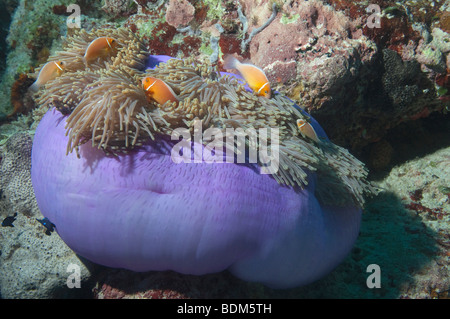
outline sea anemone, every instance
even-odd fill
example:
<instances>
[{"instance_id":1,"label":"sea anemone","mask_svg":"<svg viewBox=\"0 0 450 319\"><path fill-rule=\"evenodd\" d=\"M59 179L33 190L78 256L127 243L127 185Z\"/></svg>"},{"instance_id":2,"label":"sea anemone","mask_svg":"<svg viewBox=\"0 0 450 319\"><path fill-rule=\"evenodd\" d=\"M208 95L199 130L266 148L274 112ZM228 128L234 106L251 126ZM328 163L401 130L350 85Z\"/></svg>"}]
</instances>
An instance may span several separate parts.
<instances>
[{"instance_id":1,"label":"sea anemone","mask_svg":"<svg viewBox=\"0 0 450 319\"><path fill-rule=\"evenodd\" d=\"M32 179L37 201L42 213L54 223L61 238L77 253L100 264L140 271L169 269L188 274L203 274L229 269L239 277L277 287L290 287L311 282L328 272L346 256L357 236L364 196L374 190L366 178L367 172L363 164L339 146L332 144L315 120L285 96L275 93L271 99L254 95L240 78L224 73L204 62L146 55L138 38L122 29L80 33L66 40L63 50L49 59L67 62L63 75L47 83L38 94L37 101L44 106L57 108L48 111L36 130L32 158ZM224 133L229 129L257 130L267 128L277 129L278 135L244 139L247 148L278 145L277 169L272 174L262 175L267 160L259 153L254 164L247 156L245 163L207 162L204 157L197 163L173 163L174 141L169 138L178 128L184 128L194 137L199 121L203 130L217 129ZM91 64L85 64L81 58L87 45L95 38L107 35L118 41L118 50L113 55L101 58ZM179 101L160 104L147 98L140 81L148 75L166 82L177 96ZM315 141L301 135L296 124L298 118L311 123L321 140ZM236 153L241 145L234 138L225 142L224 149ZM189 139L189 146L199 147L204 155L209 146ZM145 62L152 67L145 70Z\"/></svg>"}]
</instances>

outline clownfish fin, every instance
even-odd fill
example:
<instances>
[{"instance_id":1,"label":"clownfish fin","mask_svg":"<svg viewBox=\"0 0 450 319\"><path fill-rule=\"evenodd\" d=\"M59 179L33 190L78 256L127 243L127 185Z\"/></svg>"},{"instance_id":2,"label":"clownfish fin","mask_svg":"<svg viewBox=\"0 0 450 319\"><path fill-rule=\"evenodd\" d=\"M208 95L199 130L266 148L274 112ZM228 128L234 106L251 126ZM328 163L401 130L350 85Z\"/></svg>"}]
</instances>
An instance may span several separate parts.
<instances>
[{"instance_id":1,"label":"clownfish fin","mask_svg":"<svg viewBox=\"0 0 450 319\"><path fill-rule=\"evenodd\" d=\"M314 142L319 143L320 141L320 139L317 134L315 130L312 125L305 120L303 119L298 119L297 121L297 125L300 132L302 136L306 137L314 141Z\"/></svg>"},{"instance_id":2,"label":"clownfish fin","mask_svg":"<svg viewBox=\"0 0 450 319\"><path fill-rule=\"evenodd\" d=\"M39 90L40 86L37 82L36 80L28 89L29 91L33 92L37 92Z\"/></svg>"},{"instance_id":3,"label":"clownfish fin","mask_svg":"<svg viewBox=\"0 0 450 319\"><path fill-rule=\"evenodd\" d=\"M224 57L223 68L226 69L237 69L237 66L242 62L240 62L233 56L229 54Z\"/></svg>"},{"instance_id":4,"label":"clownfish fin","mask_svg":"<svg viewBox=\"0 0 450 319\"><path fill-rule=\"evenodd\" d=\"M224 59L223 67L226 69L236 69L245 80L249 86L257 96L262 96L267 98L271 98L271 90L269 81L267 77L262 69L254 65L250 62L246 63L239 62L236 58L230 55L226 55Z\"/></svg>"}]
</instances>

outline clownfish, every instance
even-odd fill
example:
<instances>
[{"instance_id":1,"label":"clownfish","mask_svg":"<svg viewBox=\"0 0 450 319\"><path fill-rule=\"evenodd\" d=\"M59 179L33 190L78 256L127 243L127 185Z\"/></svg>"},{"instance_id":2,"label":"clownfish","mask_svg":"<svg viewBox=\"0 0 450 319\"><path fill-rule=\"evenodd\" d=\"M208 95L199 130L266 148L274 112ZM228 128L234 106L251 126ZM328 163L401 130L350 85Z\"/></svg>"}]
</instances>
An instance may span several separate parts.
<instances>
[{"instance_id":1,"label":"clownfish","mask_svg":"<svg viewBox=\"0 0 450 319\"><path fill-rule=\"evenodd\" d=\"M113 51L114 51L117 46L117 42L115 39L108 37L101 37L94 39L88 46L83 57L86 64L91 61L100 57L102 57L106 56L112 52Z\"/></svg>"},{"instance_id":2,"label":"clownfish","mask_svg":"<svg viewBox=\"0 0 450 319\"><path fill-rule=\"evenodd\" d=\"M146 77L142 80L142 84L146 95L146 97L162 105L167 101L178 102L178 99L176 95L173 91L172 88L163 81L159 79L151 77Z\"/></svg>"},{"instance_id":3,"label":"clownfish","mask_svg":"<svg viewBox=\"0 0 450 319\"><path fill-rule=\"evenodd\" d=\"M258 96L263 96L267 98L271 98L271 91L270 84L263 70L256 66L251 64L239 62L237 59L230 55L227 55L224 60L224 69L237 69L241 75L242 75L249 86Z\"/></svg>"},{"instance_id":4,"label":"clownfish","mask_svg":"<svg viewBox=\"0 0 450 319\"><path fill-rule=\"evenodd\" d=\"M297 121L297 125L299 130L302 135L307 137L318 143L320 140L315 131L312 125L305 120L303 119L298 119Z\"/></svg>"},{"instance_id":5,"label":"clownfish","mask_svg":"<svg viewBox=\"0 0 450 319\"><path fill-rule=\"evenodd\" d=\"M31 85L29 89L33 91L37 91L40 87L49 81L54 79L58 76L61 75L64 70L65 67L64 62L60 61L50 61L45 64L41 69L35 82Z\"/></svg>"}]
</instances>

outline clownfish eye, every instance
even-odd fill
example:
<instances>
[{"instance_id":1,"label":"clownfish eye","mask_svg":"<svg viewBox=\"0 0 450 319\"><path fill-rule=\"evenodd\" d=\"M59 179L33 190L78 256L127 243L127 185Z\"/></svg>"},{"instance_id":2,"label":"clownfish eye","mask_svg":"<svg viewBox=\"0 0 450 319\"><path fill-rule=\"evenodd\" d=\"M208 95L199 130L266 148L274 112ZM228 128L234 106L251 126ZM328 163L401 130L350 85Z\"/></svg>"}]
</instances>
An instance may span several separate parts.
<instances>
[{"instance_id":1,"label":"clownfish eye","mask_svg":"<svg viewBox=\"0 0 450 319\"><path fill-rule=\"evenodd\" d=\"M65 63L61 61L59 64L61 65L59 66L63 66L64 64Z\"/></svg>"}]
</instances>

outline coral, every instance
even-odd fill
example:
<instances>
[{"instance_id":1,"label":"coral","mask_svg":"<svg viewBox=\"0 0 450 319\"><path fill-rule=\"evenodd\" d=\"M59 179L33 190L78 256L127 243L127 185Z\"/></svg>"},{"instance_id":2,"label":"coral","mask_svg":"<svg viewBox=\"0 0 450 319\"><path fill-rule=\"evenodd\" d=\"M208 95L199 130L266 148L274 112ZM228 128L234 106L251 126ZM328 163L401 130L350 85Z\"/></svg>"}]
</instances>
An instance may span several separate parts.
<instances>
[{"instance_id":1,"label":"coral","mask_svg":"<svg viewBox=\"0 0 450 319\"><path fill-rule=\"evenodd\" d=\"M10 117L18 113L26 114L34 107L34 103L29 93L28 94L28 89L34 80L27 75L22 73L14 83L11 89L11 103L13 107L13 111L7 116Z\"/></svg>"},{"instance_id":2,"label":"coral","mask_svg":"<svg viewBox=\"0 0 450 319\"><path fill-rule=\"evenodd\" d=\"M0 187L3 196L7 199L12 210L18 211L22 214L29 215L37 209L36 205L30 177L31 159L31 155L32 137L27 133L16 133L7 140L1 151L0 174Z\"/></svg>"},{"instance_id":3,"label":"coral","mask_svg":"<svg viewBox=\"0 0 450 319\"><path fill-rule=\"evenodd\" d=\"M219 41L219 45L222 51L222 52L229 53L241 53L241 44L242 42L238 39L237 39L235 35L231 34L222 34L220 37ZM245 54L241 55L247 58L249 57L249 53Z\"/></svg>"},{"instance_id":4,"label":"coral","mask_svg":"<svg viewBox=\"0 0 450 319\"><path fill-rule=\"evenodd\" d=\"M449 74L450 54L446 48L449 29L448 5L441 1L409 1L401 4L391 0L373 0L382 7L382 29L370 29L365 24L367 2L342 0L314 1L318 8L333 7L335 17L342 13L350 24L340 36L333 33L338 28L327 26L327 32L337 39L333 50L348 49L349 53L336 52L336 59L327 59L327 50L312 37L304 39L293 56L277 51L280 58L264 66L276 88L298 101L322 123L334 142L357 149L369 143L367 149L371 151L369 165L384 171L402 152L404 146L392 143L393 135L420 131L421 118L431 115L434 119L449 100L450 88ZM362 236L347 261L325 280L304 290L289 291L285 296L374 297L439 298L448 294L448 252L447 207L449 195L445 176L425 173L410 167L408 162L405 169L393 169L388 188L403 198L401 205L386 203L386 196L377 198L378 207L371 202L363 220ZM241 46L252 32L270 18L272 1L190 1L195 8L194 19L189 22L190 28L178 29L168 24L163 0L127 1L138 4L138 14L133 8L109 12L109 17L117 26L122 20L116 20L122 15L133 14L124 23L132 31L142 36L147 51L179 57L212 55L211 62L219 61L223 53L237 53L259 66L264 62L263 49L253 57L251 50L241 51ZM14 109L29 110L31 105L21 95L29 80L22 76L38 63L44 63L59 44L59 35L65 33L66 1L7 1L7 11L12 12L11 3L19 3L9 40L10 53L0 98L0 121L12 121L7 116ZM58 261L47 258L34 259L22 253L30 246L40 247L29 253L39 257L40 250L49 251L53 243L42 245L41 239L21 242L19 250L4 244L21 238L19 232L9 234L0 228L2 297L25 296L55 296L41 291L62 291L64 283L49 288L47 277L55 267L61 275L66 269L52 266ZM269 27L277 23L289 29L303 21L297 7L300 1L287 1L281 5L276 19L249 42L248 48L263 46L258 37L272 42L266 48L287 43L277 43L278 33ZM376 291L361 288L365 266L375 260L383 265L383 289ZM14 116L14 121L0 127L1 145L12 132L29 129L29 117ZM193 296L192 291L177 295L178 290L163 287L130 295L136 297ZM88 1L81 1L84 28L89 29L85 21L95 16L94 25L102 26L101 15L90 10ZM99 297L109 292L129 297L121 288L123 284L114 283L98 286ZM19 212L18 226L32 227L21 236L33 236L39 226L27 222L28 218ZM428 159L428 166L444 172L445 154L440 153L433 159ZM247 34L242 34L243 24L238 18L237 4L242 4L242 15L248 20ZM359 39L364 44L341 45L348 35L351 40ZM3 192L0 206L7 204L8 214L13 207ZM5 260L5 255L24 255L25 264L19 259ZM18 264L30 266L30 271L14 271ZM415 185L397 187L395 177L405 185L413 179ZM32 263L43 265L43 272L35 272ZM19 280L11 280L34 271L35 275ZM416 224L417 216L423 218L426 228ZM19 282L30 282L26 289L15 285ZM44 17L37 14L41 10L52 13ZM96 159L83 169L96 167ZM62 112L71 113L72 109L59 107ZM436 144L434 136L428 136L429 143ZM42 20L44 27L39 29L36 20ZM35 43L25 41L31 33ZM324 64L303 63L304 59ZM321 54L326 51L321 60L312 54ZM317 32L316 25L312 24L310 32ZM328 68L333 72L314 73ZM429 232L440 224L434 235ZM375 50L370 44L370 40L378 46ZM138 280L129 285L139 287ZM101 3L122 3L110 0ZM439 247L436 252L428 247ZM439 176L440 185L433 176ZM386 230L381 237L379 229ZM222 27L218 32L215 23ZM394 237L386 229L393 230Z\"/></svg>"},{"instance_id":5,"label":"coral","mask_svg":"<svg viewBox=\"0 0 450 319\"><path fill-rule=\"evenodd\" d=\"M434 69L438 72L441 73L445 70L445 64L442 53L431 45L424 45L426 46L420 48L420 53L417 57L417 61L422 64L424 64L429 68Z\"/></svg>"},{"instance_id":6,"label":"coral","mask_svg":"<svg viewBox=\"0 0 450 319\"><path fill-rule=\"evenodd\" d=\"M396 114L391 114L394 116L400 116L404 114L404 110L410 107L413 103L422 93L420 90L418 83L420 80L420 67L418 63L414 61L403 61L399 55L394 51L388 49L384 49L383 54L384 66L386 70L382 77L382 82L384 90L393 101L395 106L400 109Z\"/></svg>"},{"instance_id":7,"label":"coral","mask_svg":"<svg viewBox=\"0 0 450 319\"><path fill-rule=\"evenodd\" d=\"M433 28L431 33L432 39L431 44L437 49L444 54L450 52L450 37L449 33L442 30L438 28Z\"/></svg>"},{"instance_id":8,"label":"coral","mask_svg":"<svg viewBox=\"0 0 450 319\"><path fill-rule=\"evenodd\" d=\"M448 11L444 11L441 16L440 19L440 23L441 27L445 32L450 33L450 12Z\"/></svg>"},{"instance_id":9,"label":"coral","mask_svg":"<svg viewBox=\"0 0 450 319\"><path fill-rule=\"evenodd\" d=\"M176 28L188 25L194 17L195 9L193 5L186 0L170 0L168 5L166 9L166 15L165 17L168 24Z\"/></svg>"},{"instance_id":10,"label":"coral","mask_svg":"<svg viewBox=\"0 0 450 319\"><path fill-rule=\"evenodd\" d=\"M444 296L449 286L448 270L450 266L450 260L448 254L450 243L448 236L449 232L450 210L450 202L447 194L441 192L441 188L450 183L450 177L447 169L450 157L450 149L446 147L438 150L427 155L396 166L392 170L380 185L389 192L394 192L400 200L400 204L411 214L415 217L415 222L400 221L406 231L411 244L416 245L416 248L409 248L417 257L425 255L417 264L407 263L415 268L407 271L411 280L407 280L399 296L411 298L432 298ZM418 240L419 234L426 234L422 240ZM400 265L399 272L406 268ZM418 263L422 267L417 267Z\"/></svg>"},{"instance_id":11,"label":"coral","mask_svg":"<svg viewBox=\"0 0 450 319\"><path fill-rule=\"evenodd\" d=\"M89 263L81 262L75 254L64 243L57 234L47 237L35 217L41 216L36 201L31 181L31 164L32 134L22 131L12 135L0 149L0 220L13 213L17 213L17 219L13 228L0 227L0 293L3 298L12 299L35 298L68 298L85 297L89 295L89 289L86 282L90 275L90 271L86 267ZM66 281L67 265L76 263L80 268L80 279L82 283L82 289L68 289Z\"/></svg>"},{"instance_id":12,"label":"coral","mask_svg":"<svg viewBox=\"0 0 450 319\"><path fill-rule=\"evenodd\" d=\"M250 43L250 52L253 63L263 68L271 81L281 83L296 92L294 86L301 87L300 96L291 96L297 100L301 100L315 107L320 107L327 99L348 82L355 79L359 72L360 64L365 64L371 62L376 51L375 46L357 31L348 18L319 1L298 2L293 0L289 5L285 4L283 8L284 16L280 15ZM286 13L299 18L291 20L286 24ZM297 35L294 41L284 41L293 34ZM249 7L246 12L253 12Z\"/></svg>"},{"instance_id":13,"label":"coral","mask_svg":"<svg viewBox=\"0 0 450 319\"><path fill-rule=\"evenodd\" d=\"M375 170L379 171L386 168L391 162L392 157L393 153L393 147L385 140L381 140L373 145L370 152L369 166Z\"/></svg>"},{"instance_id":14,"label":"coral","mask_svg":"<svg viewBox=\"0 0 450 319\"><path fill-rule=\"evenodd\" d=\"M136 12L136 8L135 3L133 0L104 0L104 4L102 8L101 9L107 13L109 15L113 17L117 17L126 16L130 15Z\"/></svg>"},{"instance_id":15,"label":"coral","mask_svg":"<svg viewBox=\"0 0 450 319\"><path fill-rule=\"evenodd\" d=\"M209 20L221 20L225 12L225 8L227 4L223 2L231 2L233 1L212 0L204 0L202 1L207 8L207 12L206 17Z\"/></svg>"},{"instance_id":16,"label":"coral","mask_svg":"<svg viewBox=\"0 0 450 319\"><path fill-rule=\"evenodd\" d=\"M249 43L250 43L254 36L261 32L263 30L275 19L277 15L277 11L276 6L277 5L273 4L272 9L272 13L268 19L262 25L258 27L253 29L247 36L248 24L247 18L243 15L242 10L240 6L238 8L238 12L239 20L240 20L243 27L242 31L242 35L243 39L241 45L241 52L245 52Z\"/></svg>"},{"instance_id":17,"label":"coral","mask_svg":"<svg viewBox=\"0 0 450 319\"><path fill-rule=\"evenodd\" d=\"M428 68L438 73L445 73L446 69L446 60L445 56L450 52L450 35L438 28L434 28L431 34L432 40L428 42L424 40L421 40L416 50L416 60L420 63L424 65Z\"/></svg>"},{"instance_id":18,"label":"coral","mask_svg":"<svg viewBox=\"0 0 450 319\"><path fill-rule=\"evenodd\" d=\"M124 26L133 32L137 32L139 36L140 36L148 51L154 54L175 56L184 57L191 56L195 53L197 54L198 50L202 44L202 39L197 36L198 35L188 33L184 34L166 22L164 13L161 9L150 10L147 14L136 14L130 17L126 22Z\"/></svg>"},{"instance_id":19,"label":"coral","mask_svg":"<svg viewBox=\"0 0 450 319\"><path fill-rule=\"evenodd\" d=\"M367 77L355 87L349 87L345 97L349 100L349 107L344 118L342 109L332 109L333 103L328 103L314 113L315 117L328 124L326 128L329 134L336 137L334 142L344 145L351 144L353 149L359 149L368 144L379 141L386 134L387 130L395 127L406 121L412 121L427 116L433 111L442 108L442 104L436 97L436 91L433 84L421 70L421 66L415 59L403 60L401 56L391 49L383 49L381 53L380 58L369 72L373 77L369 79ZM335 121L339 113L341 117L339 121Z\"/></svg>"},{"instance_id":20,"label":"coral","mask_svg":"<svg viewBox=\"0 0 450 319\"><path fill-rule=\"evenodd\" d=\"M36 219L27 217L19 212L14 228L0 228L0 271L0 291L2 298L11 299L89 298L91 294L88 280L91 275L91 270L95 266L86 261L81 262L77 255L55 234L47 237ZM80 289L69 289L67 285L68 267L72 263L80 268ZM36 209L36 215L40 210Z\"/></svg>"},{"instance_id":21,"label":"coral","mask_svg":"<svg viewBox=\"0 0 450 319\"><path fill-rule=\"evenodd\" d=\"M325 1L290 1L283 4L275 20L251 40L249 50L241 54L238 49L240 30L247 28L247 34L262 25L270 15L270 2L260 1L257 6L253 1L242 1L242 15L237 8L227 7L224 17L239 21L239 17L250 17L239 25L220 22L225 31L220 35L219 44L223 53L238 53L264 69L275 89L285 92L290 98L301 102L308 111L322 122L333 141L358 151L367 144L378 141L386 134L386 130L403 122L423 117L437 110L441 110L448 99L449 87L435 87L435 78L444 78L446 73L446 51L442 48L447 42L447 34L434 26L427 37L428 23L433 24L432 15L440 16L443 10L433 9L428 2L425 16L417 3L401 5L388 1L375 1L383 11L381 19L382 28L370 28L365 24L370 14L366 12L367 3L341 0ZM392 87L385 84L390 75L391 59L386 57L386 49L396 52L406 61L420 61L416 81L397 83ZM293 34L297 35L295 41L284 41ZM430 72L423 74L427 64ZM395 115L390 112L382 113L386 110L394 110ZM440 94L436 96L437 89Z\"/></svg>"},{"instance_id":22,"label":"coral","mask_svg":"<svg viewBox=\"0 0 450 319\"><path fill-rule=\"evenodd\" d=\"M10 91L12 86L20 74L30 72L33 66L41 62L36 60L46 58L53 45L57 43L61 36L67 31L66 22L66 15L53 14L53 8L58 5L67 6L73 2L68 0L43 0L31 1L21 0L16 2L16 6L11 18L11 23L6 41L9 49L3 51L7 53L7 60L5 72L2 74L0 90L0 113L10 114L16 106L11 104L10 99ZM87 5L82 7L84 15L90 6Z\"/></svg>"},{"instance_id":23,"label":"coral","mask_svg":"<svg viewBox=\"0 0 450 319\"><path fill-rule=\"evenodd\" d=\"M124 270L105 270L99 278L94 289L94 297L100 299L181 299L216 298L245 298L251 297L251 291L247 289L247 284L233 277L228 273L224 272L217 274L206 275L201 277L187 276L172 272L140 273L135 273Z\"/></svg>"}]
</instances>

